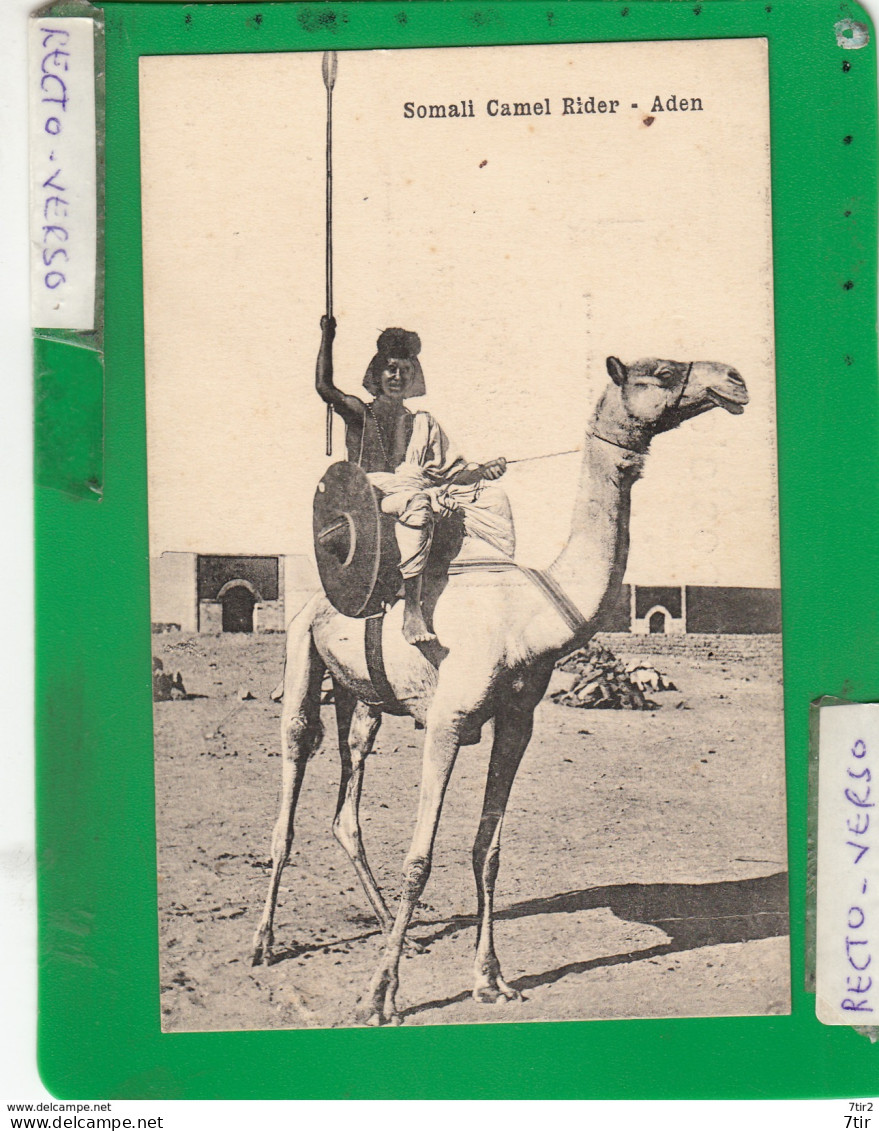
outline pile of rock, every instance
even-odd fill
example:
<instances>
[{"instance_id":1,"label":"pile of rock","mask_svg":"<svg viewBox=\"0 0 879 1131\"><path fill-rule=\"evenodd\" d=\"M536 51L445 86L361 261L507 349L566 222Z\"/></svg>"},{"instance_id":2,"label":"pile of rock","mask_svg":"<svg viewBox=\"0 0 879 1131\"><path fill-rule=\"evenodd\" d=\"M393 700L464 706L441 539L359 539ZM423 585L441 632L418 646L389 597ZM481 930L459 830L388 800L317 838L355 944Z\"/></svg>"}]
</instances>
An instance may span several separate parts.
<instances>
[{"instance_id":1,"label":"pile of rock","mask_svg":"<svg viewBox=\"0 0 879 1131\"><path fill-rule=\"evenodd\" d=\"M677 691L677 686L656 669L648 666L638 661L634 661L627 664L626 671L629 679L639 687L642 692Z\"/></svg>"},{"instance_id":2,"label":"pile of rock","mask_svg":"<svg viewBox=\"0 0 879 1131\"><path fill-rule=\"evenodd\" d=\"M659 705L646 697L645 691L655 692L675 689L673 685L654 669L637 662L626 665L608 649L592 641L588 646L570 654L558 663L557 669L574 675L575 679L569 688L554 692L550 697L557 703L580 708L653 710Z\"/></svg>"}]
</instances>

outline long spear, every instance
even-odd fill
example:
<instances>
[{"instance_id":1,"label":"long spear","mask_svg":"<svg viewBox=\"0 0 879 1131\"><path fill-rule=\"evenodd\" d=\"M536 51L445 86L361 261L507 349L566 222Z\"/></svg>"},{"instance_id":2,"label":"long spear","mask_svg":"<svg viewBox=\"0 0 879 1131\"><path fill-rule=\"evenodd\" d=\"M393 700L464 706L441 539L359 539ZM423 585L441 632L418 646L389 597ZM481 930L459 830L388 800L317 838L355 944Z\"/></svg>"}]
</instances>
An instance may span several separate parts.
<instances>
[{"instance_id":1,"label":"long spear","mask_svg":"<svg viewBox=\"0 0 879 1131\"><path fill-rule=\"evenodd\" d=\"M333 299L332 258L332 97L337 71L337 56L335 51L323 52L322 67L323 80L327 94L326 161L326 318L332 318ZM332 436L333 414L332 406L328 404L326 420L326 454L329 458L332 454Z\"/></svg>"}]
</instances>

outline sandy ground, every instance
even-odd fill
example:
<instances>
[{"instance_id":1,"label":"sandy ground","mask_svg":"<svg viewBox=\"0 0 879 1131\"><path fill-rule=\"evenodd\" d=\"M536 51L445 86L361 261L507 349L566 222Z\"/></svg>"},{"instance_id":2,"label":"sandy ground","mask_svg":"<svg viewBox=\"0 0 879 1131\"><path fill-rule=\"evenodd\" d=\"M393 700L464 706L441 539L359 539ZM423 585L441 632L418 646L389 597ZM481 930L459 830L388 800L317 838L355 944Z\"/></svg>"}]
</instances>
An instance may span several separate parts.
<instances>
[{"instance_id":1,"label":"sandy ground","mask_svg":"<svg viewBox=\"0 0 879 1131\"><path fill-rule=\"evenodd\" d=\"M654 663L680 690L658 695L659 709L648 712L579 710L544 701L507 810L497 895L497 948L505 978L525 995L523 1003L476 1004L471 998L475 902L470 861L490 743L490 727L479 746L461 749L443 813L430 881L410 934L427 948L403 959L398 1003L408 1024L785 1013L789 1007L789 980L780 643L778 637L648 638L602 637L617 654ZM249 953L267 888L270 838L280 791L279 708L268 696L280 678L283 642L279 635L191 636L175 633L153 636L153 650L169 670L181 669L191 699L155 704L162 1024L168 1031L287 1028L352 1024L354 1007L377 963L382 941L351 866L330 833L338 782L338 759L329 737L310 765L299 806L293 857L283 876L275 933L276 961L253 969ZM418 791L421 737L409 719L386 719L367 769L362 810L365 843L377 881L394 907ZM327 735L334 735L332 708L324 708ZM256 697L242 702L241 687Z\"/></svg>"}]
</instances>

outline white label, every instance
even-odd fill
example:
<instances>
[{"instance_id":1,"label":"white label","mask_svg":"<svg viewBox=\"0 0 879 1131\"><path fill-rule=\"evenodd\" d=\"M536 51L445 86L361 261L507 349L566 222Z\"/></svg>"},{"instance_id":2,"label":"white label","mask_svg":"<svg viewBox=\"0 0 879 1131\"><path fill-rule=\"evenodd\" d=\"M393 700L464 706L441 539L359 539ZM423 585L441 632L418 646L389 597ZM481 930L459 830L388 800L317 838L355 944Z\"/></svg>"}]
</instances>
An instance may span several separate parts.
<instances>
[{"instance_id":1,"label":"white label","mask_svg":"<svg viewBox=\"0 0 879 1131\"><path fill-rule=\"evenodd\" d=\"M31 227L31 326L87 330L94 329L96 250L96 184L95 95L93 20L83 18L45 18L32 18L29 33Z\"/></svg>"},{"instance_id":2,"label":"white label","mask_svg":"<svg viewBox=\"0 0 879 1131\"><path fill-rule=\"evenodd\" d=\"M821 707L819 725L818 847L816 986L816 1015L825 1025L879 1025L879 816L875 807L879 796L879 704L840 704Z\"/></svg>"}]
</instances>

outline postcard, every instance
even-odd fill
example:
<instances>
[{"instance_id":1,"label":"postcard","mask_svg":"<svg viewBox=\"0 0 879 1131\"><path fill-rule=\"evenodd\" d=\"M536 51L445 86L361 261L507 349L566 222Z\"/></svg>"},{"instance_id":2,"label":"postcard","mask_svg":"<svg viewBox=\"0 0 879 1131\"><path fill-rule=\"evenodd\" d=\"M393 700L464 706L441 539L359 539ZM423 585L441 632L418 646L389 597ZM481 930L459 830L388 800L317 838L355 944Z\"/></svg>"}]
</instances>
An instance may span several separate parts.
<instances>
[{"instance_id":1,"label":"postcard","mask_svg":"<svg viewBox=\"0 0 879 1131\"><path fill-rule=\"evenodd\" d=\"M175 1031L763 1015L790 1011L773 313L767 40L753 38L295 53L143 56L140 61L145 346L162 1029Z\"/></svg>"}]
</instances>

